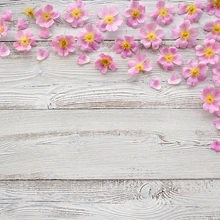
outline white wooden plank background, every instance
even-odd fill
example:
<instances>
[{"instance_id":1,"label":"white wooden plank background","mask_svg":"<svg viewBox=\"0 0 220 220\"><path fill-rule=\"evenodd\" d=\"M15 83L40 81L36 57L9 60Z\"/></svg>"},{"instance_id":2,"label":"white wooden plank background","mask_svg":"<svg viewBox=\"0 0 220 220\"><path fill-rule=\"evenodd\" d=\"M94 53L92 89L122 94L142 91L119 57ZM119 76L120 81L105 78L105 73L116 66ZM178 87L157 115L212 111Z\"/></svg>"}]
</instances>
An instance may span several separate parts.
<instances>
[{"instance_id":1,"label":"white wooden plank background","mask_svg":"<svg viewBox=\"0 0 220 220\"><path fill-rule=\"evenodd\" d=\"M9 37L0 39L11 48L11 56L0 60L0 203L0 220L55 220L73 219L88 220L108 220L117 219L122 220L169 219L220 219L220 169L219 155L210 150L210 143L219 136L211 121L215 118L202 110L199 96L204 86L211 83L211 71L207 80L195 88L188 88L184 80L179 86L168 86L167 80L171 74L162 70L155 61L159 53L148 50L147 54L154 67L151 73L141 75L133 82L127 73L127 61L114 54L111 48L115 37L132 33L139 42L138 30L134 30L123 25L116 33L104 34L106 39L98 52L90 54L91 63L83 67L76 66L76 61L79 51L65 58L59 57L51 51L50 57L41 63L36 60L36 50L40 47L50 48L51 39L42 41L38 37L39 27L30 20L30 28L41 43L30 52L22 54L15 51L12 46L14 38L16 20L21 17L25 6L42 6L50 2L62 12L71 0L40 0L36 1L26 0L1 0L0 5L0 12L9 7L14 13L14 22L10 24ZM119 71L102 76L94 67L94 62L101 51L113 55L119 66ZM87 8L90 12L90 22L96 22L96 11L105 4L117 4L122 13L130 1L86 0ZM53 36L65 33L75 35L81 29L73 29L61 19L52 28ZM171 34L171 27L180 23L184 18L176 15L174 24L164 28L166 35L165 45L172 45ZM202 43L206 33L202 30L202 26L211 18L204 13L199 23L194 25L199 27L198 43ZM156 91L149 88L149 81L157 75L162 79L162 91ZM186 64L187 59L196 57L193 50L180 50ZM155 6L156 0L145 0L148 15ZM178 0L168 0L177 8ZM181 73L180 68L175 68L176 72Z\"/></svg>"}]
</instances>

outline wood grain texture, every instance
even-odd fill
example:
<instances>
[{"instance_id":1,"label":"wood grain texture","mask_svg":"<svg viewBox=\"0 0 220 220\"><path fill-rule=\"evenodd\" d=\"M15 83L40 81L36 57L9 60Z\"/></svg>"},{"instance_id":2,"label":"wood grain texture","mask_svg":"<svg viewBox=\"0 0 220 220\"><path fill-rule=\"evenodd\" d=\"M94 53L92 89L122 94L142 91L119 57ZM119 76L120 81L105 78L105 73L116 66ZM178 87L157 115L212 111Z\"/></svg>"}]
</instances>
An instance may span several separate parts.
<instances>
[{"instance_id":1,"label":"wood grain texture","mask_svg":"<svg viewBox=\"0 0 220 220\"><path fill-rule=\"evenodd\" d=\"M219 155L210 150L210 143L218 137L218 133L212 124L213 116L200 110L157 109L147 110L127 110L84 110L66 111L62 110L56 111L1 111L0 124L5 126L0 128L0 179L105 179L136 179L140 178L153 179L198 178L220 178L220 166Z\"/></svg>"},{"instance_id":2,"label":"wood grain texture","mask_svg":"<svg viewBox=\"0 0 220 220\"><path fill-rule=\"evenodd\" d=\"M162 220L166 219L173 220L179 219L184 220L188 219L199 220L218 220L220 217L220 211L219 196L220 198L219 180L212 181L208 180L194 181L142 181L137 181L44 181L38 181L0 182L0 193L1 197L0 204L0 216L1 220L40 220L98 220L96 219L111 220L115 219L124 220Z\"/></svg>"}]
</instances>

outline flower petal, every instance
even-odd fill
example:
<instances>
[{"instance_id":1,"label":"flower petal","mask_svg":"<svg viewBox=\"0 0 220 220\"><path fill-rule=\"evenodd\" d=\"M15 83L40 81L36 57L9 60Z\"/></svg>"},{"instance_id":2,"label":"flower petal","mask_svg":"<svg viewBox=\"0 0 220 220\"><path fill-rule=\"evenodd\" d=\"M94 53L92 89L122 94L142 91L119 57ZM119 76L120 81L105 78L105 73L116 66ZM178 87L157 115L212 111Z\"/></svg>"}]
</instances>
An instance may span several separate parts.
<instances>
[{"instance_id":1,"label":"flower petal","mask_svg":"<svg viewBox=\"0 0 220 220\"><path fill-rule=\"evenodd\" d=\"M43 48L40 48L37 53L37 60L41 61L48 58L50 53L49 51Z\"/></svg>"},{"instance_id":2,"label":"flower petal","mask_svg":"<svg viewBox=\"0 0 220 220\"><path fill-rule=\"evenodd\" d=\"M154 89L159 90L161 89L161 80L157 77L155 77L150 83L150 87Z\"/></svg>"},{"instance_id":3,"label":"flower petal","mask_svg":"<svg viewBox=\"0 0 220 220\"><path fill-rule=\"evenodd\" d=\"M172 85L176 85L180 84L181 80L181 76L180 78L179 74L175 73L173 73L168 80L168 84Z\"/></svg>"},{"instance_id":4,"label":"flower petal","mask_svg":"<svg viewBox=\"0 0 220 220\"><path fill-rule=\"evenodd\" d=\"M77 63L78 65L82 65L86 64L90 62L90 58L85 54L83 53L82 52L78 58Z\"/></svg>"},{"instance_id":5,"label":"flower petal","mask_svg":"<svg viewBox=\"0 0 220 220\"><path fill-rule=\"evenodd\" d=\"M1 57L5 57L9 55L10 54L10 50L9 49L6 45L5 43L1 43L0 46L0 55Z\"/></svg>"}]
</instances>

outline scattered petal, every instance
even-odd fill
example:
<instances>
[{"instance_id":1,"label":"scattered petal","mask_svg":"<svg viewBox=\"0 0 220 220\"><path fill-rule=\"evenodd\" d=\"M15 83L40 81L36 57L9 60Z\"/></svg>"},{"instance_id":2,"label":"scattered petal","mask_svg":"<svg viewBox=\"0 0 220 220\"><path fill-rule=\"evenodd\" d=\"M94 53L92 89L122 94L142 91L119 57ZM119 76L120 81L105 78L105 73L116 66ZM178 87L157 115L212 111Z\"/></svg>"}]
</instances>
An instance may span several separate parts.
<instances>
[{"instance_id":1,"label":"scattered petal","mask_svg":"<svg viewBox=\"0 0 220 220\"><path fill-rule=\"evenodd\" d=\"M18 21L17 26L17 30L23 30L27 28L28 28L29 24L28 23L24 18L20 18Z\"/></svg>"},{"instance_id":2,"label":"scattered petal","mask_svg":"<svg viewBox=\"0 0 220 220\"><path fill-rule=\"evenodd\" d=\"M2 18L4 21L8 21L9 22L13 21L12 15L12 11L10 10L5 10L3 14L2 13Z\"/></svg>"},{"instance_id":3,"label":"scattered petal","mask_svg":"<svg viewBox=\"0 0 220 220\"><path fill-rule=\"evenodd\" d=\"M217 152L220 152L220 141L216 141L212 143L211 148L213 150Z\"/></svg>"},{"instance_id":4,"label":"scattered petal","mask_svg":"<svg viewBox=\"0 0 220 220\"><path fill-rule=\"evenodd\" d=\"M86 64L90 62L90 58L85 54L84 53L80 54L80 56L78 58L77 63L78 65L82 65Z\"/></svg>"},{"instance_id":5,"label":"scattered petal","mask_svg":"<svg viewBox=\"0 0 220 220\"><path fill-rule=\"evenodd\" d=\"M50 53L49 50L43 49L45 48L40 48L37 53L37 60L41 61L48 58Z\"/></svg>"},{"instance_id":6,"label":"scattered petal","mask_svg":"<svg viewBox=\"0 0 220 220\"><path fill-rule=\"evenodd\" d=\"M181 80L182 81L180 76L178 75L180 74L174 73L173 73L168 80L168 84L172 85L176 85L180 84Z\"/></svg>"},{"instance_id":7,"label":"scattered petal","mask_svg":"<svg viewBox=\"0 0 220 220\"><path fill-rule=\"evenodd\" d=\"M47 39L51 37L52 36L48 28L41 28L41 30L39 34L39 37L43 39Z\"/></svg>"},{"instance_id":8,"label":"scattered petal","mask_svg":"<svg viewBox=\"0 0 220 220\"><path fill-rule=\"evenodd\" d=\"M6 45L5 43L1 43L0 46L0 55L1 57L5 57L9 55L10 54L10 50L9 49Z\"/></svg>"},{"instance_id":9,"label":"scattered petal","mask_svg":"<svg viewBox=\"0 0 220 220\"><path fill-rule=\"evenodd\" d=\"M155 77L150 83L150 87L154 89L159 90L161 89L161 80L157 77Z\"/></svg>"}]
</instances>

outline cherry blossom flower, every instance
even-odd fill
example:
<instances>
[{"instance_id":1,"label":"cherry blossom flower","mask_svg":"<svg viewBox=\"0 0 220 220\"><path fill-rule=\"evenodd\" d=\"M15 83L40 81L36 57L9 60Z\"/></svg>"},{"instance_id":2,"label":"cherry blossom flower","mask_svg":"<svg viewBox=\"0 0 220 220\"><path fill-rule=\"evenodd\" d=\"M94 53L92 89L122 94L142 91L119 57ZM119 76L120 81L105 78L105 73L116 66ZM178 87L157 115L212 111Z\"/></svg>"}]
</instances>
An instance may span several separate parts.
<instances>
[{"instance_id":1,"label":"cherry blossom flower","mask_svg":"<svg viewBox=\"0 0 220 220\"><path fill-rule=\"evenodd\" d=\"M36 40L33 36L32 32L28 29L27 29L23 31L21 30L16 33L15 38L17 41L12 45L17 49L15 50L22 51L27 51L31 50L32 47L37 45Z\"/></svg>"},{"instance_id":2,"label":"cherry blossom flower","mask_svg":"<svg viewBox=\"0 0 220 220\"><path fill-rule=\"evenodd\" d=\"M109 31L116 31L123 22L123 21L120 15L119 16L119 11L117 7L116 6L108 7L103 6L105 7L101 8L98 14L98 16L101 20L97 22L97 26L102 32Z\"/></svg>"},{"instance_id":3,"label":"cherry blossom flower","mask_svg":"<svg viewBox=\"0 0 220 220\"><path fill-rule=\"evenodd\" d=\"M180 76L178 75L180 74L174 73L173 73L168 80L168 84L172 85L176 85L180 84L181 80Z\"/></svg>"},{"instance_id":4,"label":"cherry blossom flower","mask_svg":"<svg viewBox=\"0 0 220 220\"><path fill-rule=\"evenodd\" d=\"M78 27L82 27L87 19L88 19L88 11L85 10L85 4L80 0L76 0L76 2L74 3L69 4L66 9L66 12L64 14L64 18L67 22L71 24L71 26L75 28Z\"/></svg>"},{"instance_id":5,"label":"cherry blossom flower","mask_svg":"<svg viewBox=\"0 0 220 220\"><path fill-rule=\"evenodd\" d=\"M43 39L47 39L51 37L52 36L48 28L41 28L41 30L39 34L39 37Z\"/></svg>"},{"instance_id":6,"label":"cherry blossom flower","mask_svg":"<svg viewBox=\"0 0 220 220\"><path fill-rule=\"evenodd\" d=\"M17 29L18 30L22 30L27 29L29 25L27 21L23 18L20 18L17 23L17 27L16 25Z\"/></svg>"},{"instance_id":7,"label":"cherry blossom flower","mask_svg":"<svg viewBox=\"0 0 220 220\"><path fill-rule=\"evenodd\" d=\"M2 36L6 36L8 30L8 26L7 28L5 21L1 19L0 22L0 39Z\"/></svg>"},{"instance_id":8,"label":"cherry blossom flower","mask_svg":"<svg viewBox=\"0 0 220 220\"><path fill-rule=\"evenodd\" d=\"M164 31L161 29L157 29L157 23L155 22L151 22L153 23L148 24L140 29L140 37L141 41L140 42L145 46L143 47L148 48L152 46L152 48L156 50L157 49L163 44L162 40L165 36Z\"/></svg>"},{"instance_id":9,"label":"cherry blossom flower","mask_svg":"<svg viewBox=\"0 0 220 220\"><path fill-rule=\"evenodd\" d=\"M213 82L214 82L216 86L220 86L220 64L219 63L217 64L216 65L212 70L213 72Z\"/></svg>"},{"instance_id":10,"label":"cherry blossom flower","mask_svg":"<svg viewBox=\"0 0 220 220\"><path fill-rule=\"evenodd\" d=\"M217 152L220 152L220 141L216 141L212 143L211 148L213 150Z\"/></svg>"},{"instance_id":11,"label":"cherry blossom flower","mask_svg":"<svg viewBox=\"0 0 220 220\"><path fill-rule=\"evenodd\" d=\"M182 71L182 75L186 80L187 78L187 84L190 86L195 86L200 82L204 81L207 77L207 75L206 73L208 69L207 65L201 62L199 62L196 60L189 60L187 63L188 67L183 67Z\"/></svg>"},{"instance_id":12,"label":"cherry blossom flower","mask_svg":"<svg viewBox=\"0 0 220 220\"><path fill-rule=\"evenodd\" d=\"M62 35L58 36L54 39L52 40L51 45L53 50L59 54L57 55L63 56L67 56L71 51L71 53L75 51L75 38L73 36L65 35Z\"/></svg>"},{"instance_id":13,"label":"cherry blossom flower","mask_svg":"<svg viewBox=\"0 0 220 220\"><path fill-rule=\"evenodd\" d=\"M213 39L205 39L204 42L204 46L198 45L197 45L195 49L196 49L196 54L199 58L200 60L206 64L211 63L209 64L213 64L218 63L219 59L218 55L217 55L220 51L220 43L217 42Z\"/></svg>"},{"instance_id":14,"label":"cherry blossom flower","mask_svg":"<svg viewBox=\"0 0 220 220\"><path fill-rule=\"evenodd\" d=\"M202 0L195 0L194 4L187 4L184 2L178 4L178 14L183 15L181 14L186 14L184 18L185 20L189 20L192 23L198 22L198 21L200 18L203 12L204 6L202 2L200 1Z\"/></svg>"},{"instance_id":15,"label":"cherry blossom flower","mask_svg":"<svg viewBox=\"0 0 220 220\"><path fill-rule=\"evenodd\" d=\"M123 59L127 58L128 57L132 57L132 52L137 52L138 48L138 43L134 41L134 36L129 36L127 35L123 38L117 38L114 45L113 46L114 51L118 54L120 54Z\"/></svg>"},{"instance_id":16,"label":"cherry blossom flower","mask_svg":"<svg viewBox=\"0 0 220 220\"><path fill-rule=\"evenodd\" d=\"M34 18L35 10L35 9L30 7L26 7L24 12L24 16L25 14L27 17Z\"/></svg>"},{"instance_id":17,"label":"cherry blossom flower","mask_svg":"<svg viewBox=\"0 0 220 220\"><path fill-rule=\"evenodd\" d=\"M48 4L42 9L38 9L40 10L36 11L35 16L37 17L36 21L36 25L37 24L41 27L43 27L48 28L54 24L54 19L57 19L60 15L58 11L54 10L53 11L53 6L49 4Z\"/></svg>"},{"instance_id":18,"label":"cherry blossom flower","mask_svg":"<svg viewBox=\"0 0 220 220\"><path fill-rule=\"evenodd\" d=\"M12 15L12 11L10 10L5 10L1 17L4 21L8 21L9 22L13 21Z\"/></svg>"},{"instance_id":19,"label":"cherry blossom flower","mask_svg":"<svg viewBox=\"0 0 220 220\"><path fill-rule=\"evenodd\" d=\"M99 43L101 43L104 39L104 38L101 33L98 30L97 31L95 26L91 24L87 24L84 30L78 33L77 38L78 36L78 44L80 48L80 50L85 51L92 52L98 50L100 48Z\"/></svg>"},{"instance_id":20,"label":"cherry blossom flower","mask_svg":"<svg viewBox=\"0 0 220 220\"><path fill-rule=\"evenodd\" d=\"M90 58L85 54L84 53L80 54L80 55L77 60L77 64L79 65L83 65L89 63L90 62Z\"/></svg>"},{"instance_id":21,"label":"cherry blossom flower","mask_svg":"<svg viewBox=\"0 0 220 220\"><path fill-rule=\"evenodd\" d=\"M1 43L0 46L0 57L5 57L9 55L10 54L10 50L9 49L5 43Z\"/></svg>"},{"instance_id":22,"label":"cherry blossom flower","mask_svg":"<svg viewBox=\"0 0 220 220\"><path fill-rule=\"evenodd\" d=\"M215 15L219 17L220 17L220 0L208 0L208 4L206 8L207 13L210 15L216 14Z\"/></svg>"},{"instance_id":23,"label":"cherry blossom flower","mask_svg":"<svg viewBox=\"0 0 220 220\"><path fill-rule=\"evenodd\" d=\"M213 113L219 111L220 107L220 89L215 88L213 85L209 85L211 86L206 86L203 90L202 94L201 95L201 100L204 101L203 108L206 111L210 111L208 112Z\"/></svg>"},{"instance_id":24,"label":"cherry blossom flower","mask_svg":"<svg viewBox=\"0 0 220 220\"><path fill-rule=\"evenodd\" d=\"M172 37L173 39L177 39L174 44L176 47L184 49L185 48L191 48L196 45L196 38L198 35L198 29L196 28L190 28L190 21L186 20L183 23L178 26L174 27L172 30Z\"/></svg>"},{"instance_id":25,"label":"cherry blossom flower","mask_svg":"<svg viewBox=\"0 0 220 220\"><path fill-rule=\"evenodd\" d=\"M216 128L216 129L220 130L220 118L218 118L213 121L215 122L213 122Z\"/></svg>"},{"instance_id":26,"label":"cherry blossom flower","mask_svg":"<svg viewBox=\"0 0 220 220\"><path fill-rule=\"evenodd\" d=\"M100 57L95 61L95 67L103 74L107 74L105 73L109 70L114 71L117 69L117 63L115 62L114 61L112 57L106 54L102 53L98 56Z\"/></svg>"},{"instance_id":27,"label":"cherry blossom flower","mask_svg":"<svg viewBox=\"0 0 220 220\"><path fill-rule=\"evenodd\" d=\"M154 19L156 20L159 25L169 25L172 21L173 23L175 11L173 5L169 4L165 5L165 0L159 0L156 4L157 9L155 11L151 12L150 16Z\"/></svg>"},{"instance_id":28,"label":"cherry blossom flower","mask_svg":"<svg viewBox=\"0 0 220 220\"><path fill-rule=\"evenodd\" d=\"M162 66L164 70L173 70L174 68L174 64L178 65L178 66L182 65L182 57L179 53L178 55L178 49L175 47L163 47L161 50L161 54L157 60Z\"/></svg>"},{"instance_id":29,"label":"cherry blossom flower","mask_svg":"<svg viewBox=\"0 0 220 220\"><path fill-rule=\"evenodd\" d=\"M220 41L220 19L217 19L217 20L206 23L204 27L203 28L204 30L209 32L206 37L210 39L215 39L216 41Z\"/></svg>"},{"instance_id":30,"label":"cherry blossom flower","mask_svg":"<svg viewBox=\"0 0 220 220\"><path fill-rule=\"evenodd\" d=\"M161 89L161 82L160 78L156 77L150 82L150 87L154 89L159 90Z\"/></svg>"},{"instance_id":31,"label":"cherry blossom flower","mask_svg":"<svg viewBox=\"0 0 220 220\"><path fill-rule=\"evenodd\" d=\"M152 62L147 60L147 58L146 54L141 53L137 53L135 59L136 60L131 60L128 62L128 66L131 68L128 70L128 73L132 75L132 76L136 76L138 73L142 72L142 73L151 71L152 69Z\"/></svg>"},{"instance_id":32,"label":"cherry blossom flower","mask_svg":"<svg viewBox=\"0 0 220 220\"><path fill-rule=\"evenodd\" d=\"M41 48L40 48L37 53L37 60L41 61L48 58L50 53L47 49Z\"/></svg>"},{"instance_id":33,"label":"cherry blossom flower","mask_svg":"<svg viewBox=\"0 0 220 220\"><path fill-rule=\"evenodd\" d=\"M145 14L146 11L145 6L144 4L137 1L131 0L131 2L129 8L126 9L124 14L126 18L126 23L129 27L136 28L139 26L137 25L144 23L146 21L147 17Z\"/></svg>"}]
</instances>

